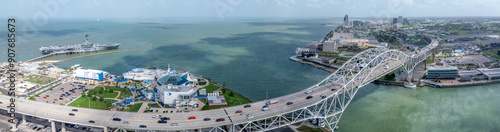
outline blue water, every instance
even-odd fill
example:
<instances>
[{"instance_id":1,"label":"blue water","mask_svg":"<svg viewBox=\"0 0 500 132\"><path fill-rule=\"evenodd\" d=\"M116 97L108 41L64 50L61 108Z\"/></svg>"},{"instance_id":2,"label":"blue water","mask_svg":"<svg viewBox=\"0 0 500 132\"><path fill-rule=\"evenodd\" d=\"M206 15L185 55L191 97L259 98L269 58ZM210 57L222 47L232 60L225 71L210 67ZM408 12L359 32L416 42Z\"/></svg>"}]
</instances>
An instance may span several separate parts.
<instances>
[{"instance_id":1,"label":"blue water","mask_svg":"<svg viewBox=\"0 0 500 132\"><path fill-rule=\"evenodd\" d=\"M99 55L75 59L57 64L57 66L67 68L75 64L82 64L84 68L105 70L113 74L120 74L137 65L158 66L165 66L169 65L176 68L181 68L194 74L209 77L219 83L226 82L227 87L257 101L266 99L265 92L269 90L269 98L281 96L302 90L318 82L330 74L310 66L294 62L288 59L294 52L296 47L302 47L310 42L319 40L332 28L319 25L325 23L338 23L342 19L227 19L223 21L202 19L159 19L137 20L107 20L103 19L99 22L92 20L51 20L47 25L39 27L35 30L19 30L19 42L16 48L17 53L16 59L23 61L42 55L38 49L41 46L77 44L83 41L85 34L89 34L89 41L96 43L108 43L117 42L121 43L120 49L128 49L155 46L155 49L139 50ZM408 89L400 87L369 84L360 90L343 115L339 123L340 131L352 132L367 131L412 131L416 132L427 131L500 131L500 101L498 84L463 88L436 89L427 87L414 89ZM5 50L6 46L4 27L0 31L0 48ZM47 60L54 60L72 57L77 55L48 57ZM0 60L5 62L7 56L5 51L1 51ZM5 24L0 21L0 25Z\"/></svg>"}]
</instances>

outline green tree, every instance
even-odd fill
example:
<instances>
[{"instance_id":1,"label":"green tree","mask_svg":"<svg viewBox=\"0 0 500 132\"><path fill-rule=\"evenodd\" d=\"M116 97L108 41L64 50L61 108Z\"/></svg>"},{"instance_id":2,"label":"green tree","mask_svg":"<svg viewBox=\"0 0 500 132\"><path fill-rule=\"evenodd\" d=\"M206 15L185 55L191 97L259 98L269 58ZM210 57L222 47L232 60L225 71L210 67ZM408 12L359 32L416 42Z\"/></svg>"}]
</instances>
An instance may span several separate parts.
<instances>
[{"instance_id":1,"label":"green tree","mask_svg":"<svg viewBox=\"0 0 500 132\"><path fill-rule=\"evenodd\" d=\"M99 102L100 100L101 102L105 100L103 98L99 98Z\"/></svg>"},{"instance_id":2,"label":"green tree","mask_svg":"<svg viewBox=\"0 0 500 132\"><path fill-rule=\"evenodd\" d=\"M114 90L112 89L110 90L108 91L110 92L114 92Z\"/></svg>"},{"instance_id":3,"label":"green tree","mask_svg":"<svg viewBox=\"0 0 500 132\"><path fill-rule=\"evenodd\" d=\"M91 100L96 101L97 99L97 97L93 96Z\"/></svg>"},{"instance_id":4,"label":"green tree","mask_svg":"<svg viewBox=\"0 0 500 132\"><path fill-rule=\"evenodd\" d=\"M222 93L226 93L226 89L224 88L222 88Z\"/></svg>"},{"instance_id":5,"label":"green tree","mask_svg":"<svg viewBox=\"0 0 500 132\"><path fill-rule=\"evenodd\" d=\"M233 97L234 96L234 92L230 92L229 96Z\"/></svg>"}]
</instances>

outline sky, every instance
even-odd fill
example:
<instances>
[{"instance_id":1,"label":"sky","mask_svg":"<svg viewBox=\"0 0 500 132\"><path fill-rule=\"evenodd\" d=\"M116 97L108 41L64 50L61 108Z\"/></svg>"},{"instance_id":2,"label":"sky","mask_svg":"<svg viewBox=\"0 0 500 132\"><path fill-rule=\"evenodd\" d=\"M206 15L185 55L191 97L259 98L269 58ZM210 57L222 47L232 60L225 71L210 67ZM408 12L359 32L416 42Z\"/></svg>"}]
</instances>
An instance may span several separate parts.
<instances>
[{"instance_id":1,"label":"sky","mask_svg":"<svg viewBox=\"0 0 500 132\"><path fill-rule=\"evenodd\" d=\"M14 16L40 19L45 17L52 18L156 18L185 17L216 18L220 19L236 17L278 17L282 18L293 17L303 18L316 17L324 18L333 17L343 17L346 13L351 17L391 18L399 16L414 17L481 16L500 16L500 0L2 0L0 6L0 17L4 18Z\"/></svg>"}]
</instances>

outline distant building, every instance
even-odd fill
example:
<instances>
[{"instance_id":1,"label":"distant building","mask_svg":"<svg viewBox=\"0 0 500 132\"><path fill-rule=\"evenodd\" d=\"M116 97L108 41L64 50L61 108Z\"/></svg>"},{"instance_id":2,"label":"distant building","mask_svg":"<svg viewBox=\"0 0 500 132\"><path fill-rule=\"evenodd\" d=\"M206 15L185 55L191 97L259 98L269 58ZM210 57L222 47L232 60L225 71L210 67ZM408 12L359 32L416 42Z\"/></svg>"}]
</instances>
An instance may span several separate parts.
<instances>
[{"instance_id":1,"label":"distant building","mask_svg":"<svg viewBox=\"0 0 500 132\"><path fill-rule=\"evenodd\" d=\"M427 72L427 79L435 79L439 77L439 79L454 79L458 77L458 71L457 67L449 66L442 67L440 66L436 66L434 67L430 67Z\"/></svg>"},{"instance_id":2,"label":"distant building","mask_svg":"<svg viewBox=\"0 0 500 132\"><path fill-rule=\"evenodd\" d=\"M347 13L344 18L344 23L343 24L344 28L351 28L352 27L352 23L349 21Z\"/></svg>"},{"instance_id":3,"label":"distant building","mask_svg":"<svg viewBox=\"0 0 500 132\"><path fill-rule=\"evenodd\" d=\"M399 16L397 20L397 23L402 24L403 24L403 17L401 16Z\"/></svg>"},{"instance_id":4,"label":"distant building","mask_svg":"<svg viewBox=\"0 0 500 132\"><path fill-rule=\"evenodd\" d=\"M403 21L403 25L410 25L409 20L406 18L404 18Z\"/></svg>"},{"instance_id":5,"label":"distant building","mask_svg":"<svg viewBox=\"0 0 500 132\"><path fill-rule=\"evenodd\" d=\"M357 20L353 21L353 26L359 27L363 26L363 21L362 21Z\"/></svg>"},{"instance_id":6,"label":"distant building","mask_svg":"<svg viewBox=\"0 0 500 132\"><path fill-rule=\"evenodd\" d=\"M73 76L74 78L83 79L87 79L101 81L106 78L108 78L109 74L110 73L101 70L85 69L78 69L73 71Z\"/></svg>"},{"instance_id":7,"label":"distant building","mask_svg":"<svg viewBox=\"0 0 500 132\"><path fill-rule=\"evenodd\" d=\"M388 43L380 43L380 46L384 47L388 47Z\"/></svg>"},{"instance_id":8,"label":"distant building","mask_svg":"<svg viewBox=\"0 0 500 132\"><path fill-rule=\"evenodd\" d=\"M396 24L398 19L399 18L393 18L392 24Z\"/></svg>"},{"instance_id":9,"label":"distant building","mask_svg":"<svg viewBox=\"0 0 500 132\"><path fill-rule=\"evenodd\" d=\"M468 81L471 80L491 80L500 79L500 68L494 68L490 69L486 68L479 68L481 69L473 70L461 71L459 72L460 80Z\"/></svg>"},{"instance_id":10,"label":"distant building","mask_svg":"<svg viewBox=\"0 0 500 132\"><path fill-rule=\"evenodd\" d=\"M337 43L334 41L327 41L323 42L323 51L326 52L337 52L338 48Z\"/></svg>"}]
</instances>

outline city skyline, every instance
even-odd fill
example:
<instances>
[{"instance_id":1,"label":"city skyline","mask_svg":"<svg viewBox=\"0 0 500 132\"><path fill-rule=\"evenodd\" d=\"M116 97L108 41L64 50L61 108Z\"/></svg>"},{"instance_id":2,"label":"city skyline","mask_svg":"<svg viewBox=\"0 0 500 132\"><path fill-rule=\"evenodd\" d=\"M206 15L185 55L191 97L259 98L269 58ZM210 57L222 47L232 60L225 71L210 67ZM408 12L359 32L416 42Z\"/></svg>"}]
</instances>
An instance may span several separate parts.
<instances>
[{"instance_id":1,"label":"city skyline","mask_svg":"<svg viewBox=\"0 0 500 132\"><path fill-rule=\"evenodd\" d=\"M56 0L46 1L21 0L23 1L5 1L0 6L3 12L8 12L1 15L1 17L19 16L26 17L30 17L38 15L43 16L36 13L45 12L50 18L151 18L174 17L202 17L215 18L250 17L325 17L341 17L348 13L352 17L387 18L392 18L400 16L409 17L449 17L472 16L484 16L489 17L500 16L494 12L500 12L500 10L493 5L500 5L500 1L484 0L467 0L463 1L455 0L444 1L428 0L395 0L380 2L372 0L344 0L340 1L330 0L325 1L313 0L302 1L290 0L262 1L264 0L242 1L234 1L218 0L202 2L190 1L167 0L161 1L117 1L113 0L101 1L58 1Z\"/></svg>"}]
</instances>

